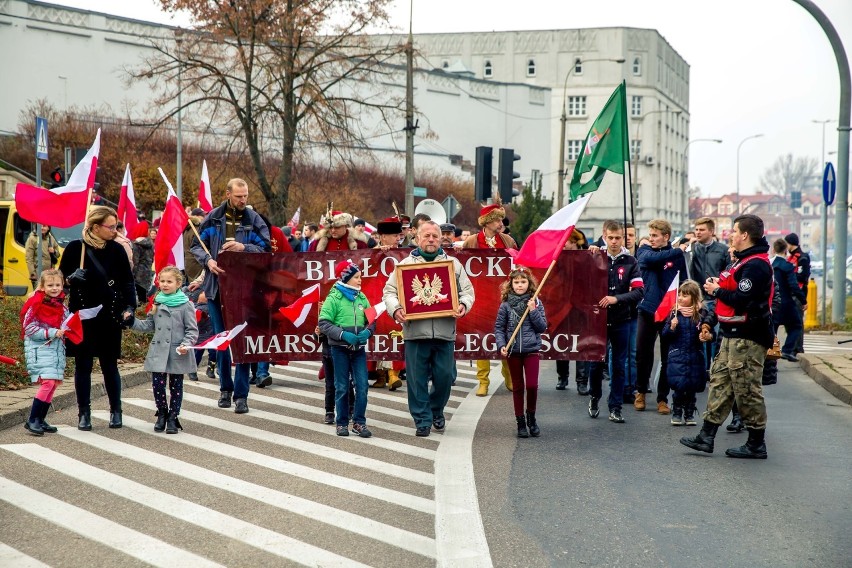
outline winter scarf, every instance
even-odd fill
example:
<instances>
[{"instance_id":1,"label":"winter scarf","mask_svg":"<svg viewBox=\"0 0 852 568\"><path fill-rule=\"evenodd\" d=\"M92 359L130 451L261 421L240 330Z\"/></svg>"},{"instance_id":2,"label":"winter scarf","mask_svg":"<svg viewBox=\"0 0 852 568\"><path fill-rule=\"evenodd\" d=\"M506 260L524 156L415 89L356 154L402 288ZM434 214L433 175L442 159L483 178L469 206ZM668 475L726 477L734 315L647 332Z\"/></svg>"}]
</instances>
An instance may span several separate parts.
<instances>
[{"instance_id":1,"label":"winter scarf","mask_svg":"<svg viewBox=\"0 0 852 568\"><path fill-rule=\"evenodd\" d=\"M341 292L348 300L354 302L360 291L360 287L356 288L346 284L339 282L335 283L335 288Z\"/></svg>"},{"instance_id":2,"label":"winter scarf","mask_svg":"<svg viewBox=\"0 0 852 568\"><path fill-rule=\"evenodd\" d=\"M106 241L97 236L91 232L91 227L88 227L83 230L82 235L82 239L84 243L97 249L102 249L105 247Z\"/></svg>"},{"instance_id":3,"label":"winter scarf","mask_svg":"<svg viewBox=\"0 0 852 568\"><path fill-rule=\"evenodd\" d=\"M174 307L182 305L190 300L182 290L178 290L171 294L166 294L161 291L157 293L154 301L156 303L165 305L169 307Z\"/></svg>"},{"instance_id":4,"label":"winter scarf","mask_svg":"<svg viewBox=\"0 0 852 568\"><path fill-rule=\"evenodd\" d=\"M48 327L58 329L60 328L65 314L64 297L64 293L61 293L55 298L48 297L43 290L37 290L25 303L20 313L20 319L22 327L21 338L24 336L23 330L31 321L35 321ZM31 307L32 313L28 319L26 316Z\"/></svg>"},{"instance_id":5,"label":"winter scarf","mask_svg":"<svg viewBox=\"0 0 852 568\"><path fill-rule=\"evenodd\" d=\"M507 301L509 306L516 315L520 317L526 309L526 305L532 295L528 292L521 295L518 295L513 292L510 292L507 297Z\"/></svg>"},{"instance_id":6,"label":"winter scarf","mask_svg":"<svg viewBox=\"0 0 852 568\"><path fill-rule=\"evenodd\" d=\"M427 262L431 262L435 260L438 256L444 254L443 248L439 247L435 253L428 253L424 251L418 247L416 250L417 254L423 257Z\"/></svg>"}]
</instances>

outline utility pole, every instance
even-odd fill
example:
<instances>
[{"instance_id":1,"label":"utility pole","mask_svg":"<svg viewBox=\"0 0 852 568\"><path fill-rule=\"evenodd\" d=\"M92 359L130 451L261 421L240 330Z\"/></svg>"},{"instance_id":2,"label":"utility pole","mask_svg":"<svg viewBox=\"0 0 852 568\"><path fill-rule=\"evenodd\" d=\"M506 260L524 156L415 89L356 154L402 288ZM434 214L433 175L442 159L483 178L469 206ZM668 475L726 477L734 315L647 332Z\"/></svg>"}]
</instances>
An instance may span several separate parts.
<instances>
[{"instance_id":1,"label":"utility pole","mask_svg":"<svg viewBox=\"0 0 852 568\"><path fill-rule=\"evenodd\" d=\"M414 137L417 127L414 123L413 76L413 36L412 32L413 10L413 0L410 2L410 19L408 40L405 51L407 64L406 85L406 108L405 112L406 150L405 193L405 211L406 215L412 215L414 210Z\"/></svg>"}]
</instances>

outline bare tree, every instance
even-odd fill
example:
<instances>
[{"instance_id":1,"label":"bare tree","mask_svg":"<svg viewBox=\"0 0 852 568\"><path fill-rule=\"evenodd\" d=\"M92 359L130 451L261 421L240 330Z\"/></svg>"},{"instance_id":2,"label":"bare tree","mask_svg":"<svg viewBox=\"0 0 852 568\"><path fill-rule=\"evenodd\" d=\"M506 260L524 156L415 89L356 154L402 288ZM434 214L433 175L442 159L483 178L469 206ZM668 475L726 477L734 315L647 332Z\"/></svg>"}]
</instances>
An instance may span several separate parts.
<instances>
[{"instance_id":1,"label":"bare tree","mask_svg":"<svg viewBox=\"0 0 852 568\"><path fill-rule=\"evenodd\" d=\"M170 109L156 117L157 126L171 120L178 110L175 100L181 88L181 108L193 110L183 116L203 122L193 128L212 135L234 152L249 154L258 184L268 204L270 218L279 225L286 221L295 156L348 163L356 149L367 147L366 139L377 133L365 130L364 124L380 124L384 133L393 130L392 121L400 124L399 102L375 86L400 70L389 63L404 50L403 44L372 45L366 33L388 25L387 7L392 0L158 0L167 12L185 11L192 16L195 27L191 30L176 29L174 36L153 40L157 53L138 68L128 70L133 80L147 80L159 85L162 95L156 102L158 107Z\"/></svg>"},{"instance_id":2,"label":"bare tree","mask_svg":"<svg viewBox=\"0 0 852 568\"><path fill-rule=\"evenodd\" d=\"M792 153L779 157L773 165L765 171L760 180L760 188L766 193L779 195L786 198L794 191L802 191L807 187L807 183L814 175L819 175L818 162L815 158L801 157L794 158Z\"/></svg>"}]
</instances>

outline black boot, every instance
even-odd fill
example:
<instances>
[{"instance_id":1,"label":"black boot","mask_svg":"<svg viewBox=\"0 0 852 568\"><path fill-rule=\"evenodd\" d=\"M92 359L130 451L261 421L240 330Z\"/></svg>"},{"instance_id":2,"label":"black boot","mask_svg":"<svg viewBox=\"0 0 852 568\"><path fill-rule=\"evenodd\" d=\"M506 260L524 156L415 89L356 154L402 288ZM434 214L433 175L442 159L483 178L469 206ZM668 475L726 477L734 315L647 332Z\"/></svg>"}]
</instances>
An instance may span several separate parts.
<instances>
[{"instance_id":1,"label":"black boot","mask_svg":"<svg viewBox=\"0 0 852 568\"><path fill-rule=\"evenodd\" d=\"M44 436L44 430L42 426L40 417L42 407L45 403L39 399L35 398L33 400L30 417L24 425L26 430L27 430L32 434L36 436Z\"/></svg>"},{"instance_id":2,"label":"black boot","mask_svg":"<svg viewBox=\"0 0 852 568\"><path fill-rule=\"evenodd\" d=\"M230 408L232 403L232 391L220 391L220 397L218 403L218 408Z\"/></svg>"},{"instance_id":3,"label":"black boot","mask_svg":"<svg viewBox=\"0 0 852 568\"><path fill-rule=\"evenodd\" d=\"M566 390L569 381L568 377L564 377L560 376L562 377L558 377L557 386L556 385L556 390Z\"/></svg>"},{"instance_id":4,"label":"black boot","mask_svg":"<svg viewBox=\"0 0 852 568\"><path fill-rule=\"evenodd\" d=\"M520 438L529 438L529 433L527 427L526 421L524 416L516 416L517 426L517 436Z\"/></svg>"},{"instance_id":5,"label":"black boot","mask_svg":"<svg viewBox=\"0 0 852 568\"><path fill-rule=\"evenodd\" d=\"M40 418L41 427L45 433L55 433L59 430L54 426L50 425L46 420L46 416L48 412L50 407L50 403L42 401L41 400L42 404Z\"/></svg>"},{"instance_id":6,"label":"black boot","mask_svg":"<svg viewBox=\"0 0 852 568\"><path fill-rule=\"evenodd\" d=\"M733 416L731 423L726 426L726 431L733 433L737 433L742 432L745 428L740 415L738 411L735 406L732 412Z\"/></svg>"},{"instance_id":7,"label":"black boot","mask_svg":"<svg viewBox=\"0 0 852 568\"><path fill-rule=\"evenodd\" d=\"M155 414L157 417L154 427L154 432L163 432L166 427L166 422L168 415L168 409L165 407L160 407Z\"/></svg>"},{"instance_id":8,"label":"black boot","mask_svg":"<svg viewBox=\"0 0 852 568\"><path fill-rule=\"evenodd\" d=\"M694 437L684 437L680 439L680 443L692 449L708 453L713 453L714 445L714 439L719 427L719 424L714 424L705 420L699 433Z\"/></svg>"},{"instance_id":9,"label":"black boot","mask_svg":"<svg viewBox=\"0 0 852 568\"><path fill-rule=\"evenodd\" d=\"M121 407L117 409L111 409L110 412L109 424L109 428L113 429L122 428L123 425L122 420L122 412Z\"/></svg>"},{"instance_id":10,"label":"black boot","mask_svg":"<svg viewBox=\"0 0 852 568\"><path fill-rule=\"evenodd\" d=\"M166 434L178 434L178 429L182 430L183 429L178 419L177 414L170 412L168 415L166 430Z\"/></svg>"},{"instance_id":11,"label":"black boot","mask_svg":"<svg viewBox=\"0 0 852 568\"><path fill-rule=\"evenodd\" d=\"M79 418L78 429L85 431L92 431L91 414L90 405L86 405L84 406L80 406L78 414Z\"/></svg>"},{"instance_id":12,"label":"black boot","mask_svg":"<svg viewBox=\"0 0 852 568\"><path fill-rule=\"evenodd\" d=\"M767 459L767 450L764 440L765 430L759 430L748 428L749 437L745 444L739 447L726 450L725 454L730 457L736 458L757 459Z\"/></svg>"},{"instance_id":13,"label":"black boot","mask_svg":"<svg viewBox=\"0 0 852 568\"><path fill-rule=\"evenodd\" d=\"M527 424L529 429L530 436L535 437L540 437L540 429L537 424L535 416L535 412L526 411Z\"/></svg>"}]
</instances>

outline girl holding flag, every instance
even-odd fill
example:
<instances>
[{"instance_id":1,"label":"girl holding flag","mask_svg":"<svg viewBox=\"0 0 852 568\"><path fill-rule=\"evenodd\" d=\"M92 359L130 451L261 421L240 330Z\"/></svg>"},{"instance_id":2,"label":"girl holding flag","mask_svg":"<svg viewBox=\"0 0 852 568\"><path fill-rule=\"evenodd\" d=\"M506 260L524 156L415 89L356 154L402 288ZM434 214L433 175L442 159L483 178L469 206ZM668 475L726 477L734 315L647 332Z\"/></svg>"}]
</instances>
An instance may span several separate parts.
<instances>
[{"instance_id":1,"label":"girl holding flag","mask_svg":"<svg viewBox=\"0 0 852 568\"><path fill-rule=\"evenodd\" d=\"M63 380L66 363L63 323L70 313L63 302L65 297L63 290L64 280L62 273L55 269L46 269L41 273L36 290L23 306L20 314L27 369L33 383L38 383L40 387L33 400L30 416L24 426L32 435L41 436L46 432L51 433L57 432L57 428L46 422L46 416L56 390Z\"/></svg>"}]
</instances>

